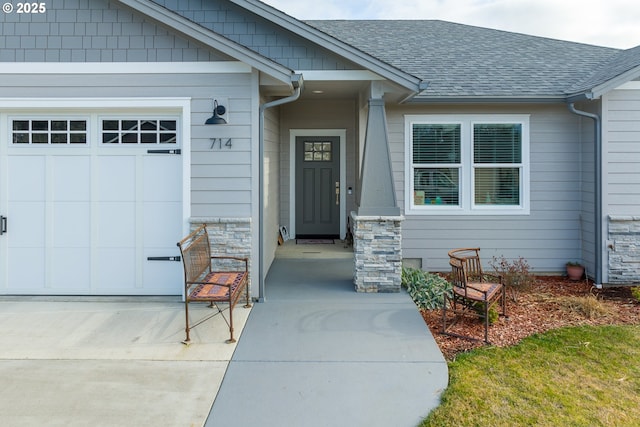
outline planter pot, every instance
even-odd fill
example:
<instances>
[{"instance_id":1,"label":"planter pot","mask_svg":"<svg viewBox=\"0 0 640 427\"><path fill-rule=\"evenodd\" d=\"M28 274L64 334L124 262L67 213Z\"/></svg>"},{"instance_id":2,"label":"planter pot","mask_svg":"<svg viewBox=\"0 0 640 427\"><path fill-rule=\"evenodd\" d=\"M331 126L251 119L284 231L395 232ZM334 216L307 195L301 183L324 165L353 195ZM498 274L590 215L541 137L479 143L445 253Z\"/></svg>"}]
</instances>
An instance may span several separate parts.
<instances>
[{"instance_id":1,"label":"planter pot","mask_svg":"<svg viewBox=\"0 0 640 427\"><path fill-rule=\"evenodd\" d=\"M566 268L567 274L570 280L581 280L584 274L584 267L579 265L576 266L572 265L567 265Z\"/></svg>"}]
</instances>

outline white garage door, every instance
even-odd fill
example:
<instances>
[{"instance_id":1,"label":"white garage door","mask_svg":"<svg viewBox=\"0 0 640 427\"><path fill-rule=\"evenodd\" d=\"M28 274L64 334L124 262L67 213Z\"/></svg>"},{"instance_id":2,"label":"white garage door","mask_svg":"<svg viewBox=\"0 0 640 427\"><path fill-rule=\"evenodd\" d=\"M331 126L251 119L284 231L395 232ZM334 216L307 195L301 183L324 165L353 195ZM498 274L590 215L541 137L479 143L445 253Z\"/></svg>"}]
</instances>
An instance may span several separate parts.
<instances>
[{"instance_id":1,"label":"white garage door","mask_svg":"<svg viewBox=\"0 0 640 427\"><path fill-rule=\"evenodd\" d=\"M1 214L5 219L6 233L0 236L3 255L0 288L4 294L83 295L175 295L181 293L182 279L181 263L161 259L180 256L176 245L182 234L182 161L179 148L179 119L170 117L94 117L50 118L8 117L10 139L4 148L1 163L4 167L0 170Z\"/></svg>"}]
</instances>

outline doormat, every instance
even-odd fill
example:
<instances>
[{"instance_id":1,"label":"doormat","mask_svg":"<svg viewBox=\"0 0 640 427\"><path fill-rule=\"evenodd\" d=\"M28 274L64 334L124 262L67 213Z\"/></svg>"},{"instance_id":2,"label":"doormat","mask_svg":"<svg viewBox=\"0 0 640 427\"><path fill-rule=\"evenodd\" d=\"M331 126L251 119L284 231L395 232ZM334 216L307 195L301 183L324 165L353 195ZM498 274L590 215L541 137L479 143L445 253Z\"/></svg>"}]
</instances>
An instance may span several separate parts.
<instances>
[{"instance_id":1,"label":"doormat","mask_svg":"<svg viewBox=\"0 0 640 427\"><path fill-rule=\"evenodd\" d=\"M334 239L296 239L296 244L333 244L335 243Z\"/></svg>"}]
</instances>

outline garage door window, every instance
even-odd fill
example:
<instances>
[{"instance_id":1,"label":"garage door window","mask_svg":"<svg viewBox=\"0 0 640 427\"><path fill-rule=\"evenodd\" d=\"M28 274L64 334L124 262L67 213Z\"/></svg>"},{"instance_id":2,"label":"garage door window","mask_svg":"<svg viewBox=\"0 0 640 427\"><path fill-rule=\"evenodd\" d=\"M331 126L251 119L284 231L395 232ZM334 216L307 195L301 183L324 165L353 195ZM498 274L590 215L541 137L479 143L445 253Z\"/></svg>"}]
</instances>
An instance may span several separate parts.
<instances>
[{"instance_id":1,"label":"garage door window","mask_svg":"<svg viewBox=\"0 0 640 427\"><path fill-rule=\"evenodd\" d=\"M12 138L13 144L87 144L87 120L79 119L14 119L12 122Z\"/></svg>"},{"instance_id":2,"label":"garage door window","mask_svg":"<svg viewBox=\"0 0 640 427\"><path fill-rule=\"evenodd\" d=\"M176 144L177 140L177 120L152 119L105 119L101 121L102 144Z\"/></svg>"}]
</instances>

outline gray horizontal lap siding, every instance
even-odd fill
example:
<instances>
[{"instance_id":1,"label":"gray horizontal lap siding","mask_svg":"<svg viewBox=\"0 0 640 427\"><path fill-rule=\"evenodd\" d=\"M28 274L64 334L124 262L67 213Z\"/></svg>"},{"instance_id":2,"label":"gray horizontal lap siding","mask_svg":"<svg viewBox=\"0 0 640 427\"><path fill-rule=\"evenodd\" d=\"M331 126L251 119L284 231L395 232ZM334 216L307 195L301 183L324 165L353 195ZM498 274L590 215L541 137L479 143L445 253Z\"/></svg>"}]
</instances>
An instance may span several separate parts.
<instances>
[{"instance_id":1,"label":"gray horizontal lap siding","mask_svg":"<svg viewBox=\"0 0 640 427\"><path fill-rule=\"evenodd\" d=\"M53 0L46 2L47 12L42 14L0 13L0 62L172 62L229 60L229 58L214 52L195 42L173 34L167 29L153 22L143 19L140 15L106 0Z\"/></svg>"},{"instance_id":2,"label":"gray horizontal lap siding","mask_svg":"<svg viewBox=\"0 0 640 427\"><path fill-rule=\"evenodd\" d=\"M511 259L522 257L526 259L534 270L540 272L560 272L568 259L580 259L582 203L579 192L581 187L581 163L574 160L581 153L578 119L569 113L563 105L553 106L540 106L468 108L452 107L417 108L388 111L392 161L399 205L404 207L404 114L452 114L456 113L481 114L530 114L530 182L531 206L530 215L484 215L434 216L406 215L403 227L403 258L422 258L424 270L445 271L449 270L447 250L458 247L481 247L484 261L487 265L492 257L502 255Z\"/></svg>"},{"instance_id":3,"label":"gray horizontal lap siding","mask_svg":"<svg viewBox=\"0 0 640 427\"><path fill-rule=\"evenodd\" d=\"M251 100L252 74L181 74L177 75L163 74L119 74L115 75L3 75L0 84L0 93L7 98L49 97L53 98L138 97L191 97L191 179L192 217L222 217L251 218L252 178L251 153L252 148L251 135ZM203 124L212 113L212 100L213 96L228 99L228 125L215 127ZM225 143L231 137L232 147L212 148L212 137L222 137ZM110 110L109 114L135 114L135 110Z\"/></svg>"},{"instance_id":4,"label":"gray horizontal lap siding","mask_svg":"<svg viewBox=\"0 0 640 427\"><path fill-rule=\"evenodd\" d=\"M640 90L617 90L612 92L607 96L606 109L606 142L606 186L605 193L607 197L605 214L616 215L640 215L640 171L638 167L640 163Z\"/></svg>"}]
</instances>

